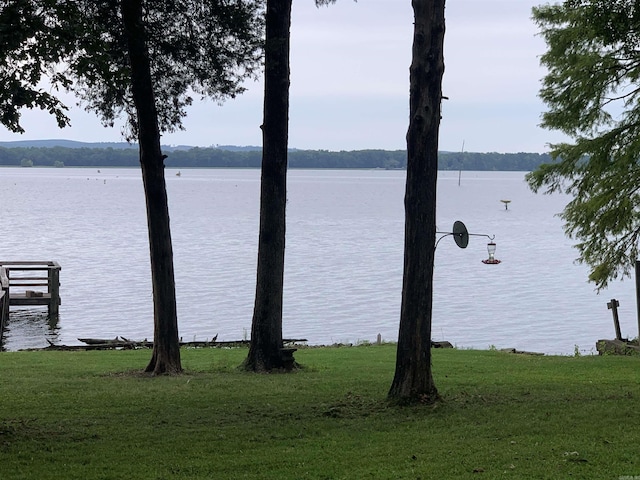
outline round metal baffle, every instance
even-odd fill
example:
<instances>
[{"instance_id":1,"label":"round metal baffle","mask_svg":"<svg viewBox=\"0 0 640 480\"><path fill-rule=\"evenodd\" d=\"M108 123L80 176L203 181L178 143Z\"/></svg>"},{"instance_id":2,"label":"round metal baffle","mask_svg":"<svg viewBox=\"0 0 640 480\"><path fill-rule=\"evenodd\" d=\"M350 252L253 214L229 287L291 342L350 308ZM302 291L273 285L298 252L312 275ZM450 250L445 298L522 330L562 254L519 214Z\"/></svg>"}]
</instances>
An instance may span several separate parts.
<instances>
[{"instance_id":1,"label":"round metal baffle","mask_svg":"<svg viewBox=\"0 0 640 480\"><path fill-rule=\"evenodd\" d=\"M467 248L469 241L469 236L468 231L466 227L463 222L459 221L455 221L452 232L456 243L460 248Z\"/></svg>"}]
</instances>

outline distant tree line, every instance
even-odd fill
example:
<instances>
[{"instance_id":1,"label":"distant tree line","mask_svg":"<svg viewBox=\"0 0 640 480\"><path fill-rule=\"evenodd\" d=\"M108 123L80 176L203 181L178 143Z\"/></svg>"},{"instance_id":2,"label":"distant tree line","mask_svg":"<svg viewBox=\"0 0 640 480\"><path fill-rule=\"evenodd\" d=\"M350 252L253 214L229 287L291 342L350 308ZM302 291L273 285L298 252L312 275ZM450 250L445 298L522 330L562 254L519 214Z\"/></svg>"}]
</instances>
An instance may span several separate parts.
<instances>
[{"instance_id":1,"label":"distant tree line","mask_svg":"<svg viewBox=\"0 0 640 480\"><path fill-rule=\"evenodd\" d=\"M14 147L8 148L0 147L0 166L18 166L30 163L35 167L46 166L89 167L139 167L139 154L137 148L123 148ZM407 152L403 150L372 150L349 151L305 150L292 150L289 154L289 167L294 168L367 168L406 169ZM510 171L531 171L544 163L553 163L549 154L529 153L500 153L440 152L438 162L439 170ZM212 167L237 168L259 168L261 164L261 150L230 150L218 148L197 148L169 151L164 165L173 168L208 168Z\"/></svg>"}]
</instances>

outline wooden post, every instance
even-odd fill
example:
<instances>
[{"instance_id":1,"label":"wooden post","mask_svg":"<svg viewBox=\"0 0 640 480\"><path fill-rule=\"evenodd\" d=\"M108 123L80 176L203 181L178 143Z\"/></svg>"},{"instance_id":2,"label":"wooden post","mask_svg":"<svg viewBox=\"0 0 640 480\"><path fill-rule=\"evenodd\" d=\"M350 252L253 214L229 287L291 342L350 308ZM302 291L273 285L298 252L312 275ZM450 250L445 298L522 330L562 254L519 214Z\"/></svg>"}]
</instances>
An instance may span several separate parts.
<instances>
[{"instance_id":1,"label":"wooden post","mask_svg":"<svg viewBox=\"0 0 640 480\"><path fill-rule=\"evenodd\" d=\"M612 310L612 312L616 334L616 340L622 340L617 307L619 306L619 302L615 299L611 299L607 304L608 309Z\"/></svg>"},{"instance_id":2,"label":"wooden post","mask_svg":"<svg viewBox=\"0 0 640 480\"><path fill-rule=\"evenodd\" d=\"M5 310L5 304L8 304L9 299L8 298L8 294L4 290L0 288L0 350L3 343L3 335L6 321Z\"/></svg>"},{"instance_id":3,"label":"wooden post","mask_svg":"<svg viewBox=\"0 0 640 480\"><path fill-rule=\"evenodd\" d=\"M2 343L4 329L9 316L9 304L10 300L9 295L9 282L8 273L6 268L0 266L0 347Z\"/></svg>"},{"instance_id":4,"label":"wooden post","mask_svg":"<svg viewBox=\"0 0 640 480\"><path fill-rule=\"evenodd\" d=\"M640 343L640 260L636 260L635 268L636 286L636 293L637 311L638 333L638 340Z\"/></svg>"},{"instance_id":5,"label":"wooden post","mask_svg":"<svg viewBox=\"0 0 640 480\"><path fill-rule=\"evenodd\" d=\"M48 290L50 294L49 311L49 316L58 316L59 312L60 299L59 286L60 286L59 279L60 266L56 262L52 262L48 269Z\"/></svg>"}]
</instances>

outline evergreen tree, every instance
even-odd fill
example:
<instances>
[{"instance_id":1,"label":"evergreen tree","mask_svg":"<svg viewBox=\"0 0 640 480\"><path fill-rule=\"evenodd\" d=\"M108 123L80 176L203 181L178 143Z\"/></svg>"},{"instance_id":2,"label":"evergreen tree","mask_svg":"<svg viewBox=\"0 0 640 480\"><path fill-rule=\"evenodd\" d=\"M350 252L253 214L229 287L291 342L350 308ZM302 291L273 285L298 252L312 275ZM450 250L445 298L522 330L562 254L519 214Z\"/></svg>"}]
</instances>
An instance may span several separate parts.
<instances>
[{"instance_id":1,"label":"evergreen tree","mask_svg":"<svg viewBox=\"0 0 640 480\"><path fill-rule=\"evenodd\" d=\"M105 125L110 126L123 114L126 118L125 134L128 139L138 139L147 211L154 309L154 350L146 371L157 374L181 372L169 213L164 173L164 157L160 145L160 133L181 127L181 121L194 93L219 100L236 95L243 90L241 82L259 68L262 50L260 0L231 0L224 2L189 0L88 0L73 2L62 0L15 0L2 7L0 33L7 41L0 49L4 61L0 66L0 80L11 85L8 95L1 97L4 124L19 132L19 108L37 106L57 115L59 123L65 124L64 108L55 96L40 94L37 85L45 74L52 85L74 91L85 103L86 108L97 113ZM8 41L13 27L24 19L27 25L16 41Z\"/></svg>"},{"instance_id":2,"label":"evergreen tree","mask_svg":"<svg viewBox=\"0 0 640 480\"><path fill-rule=\"evenodd\" d=\"M542 165L526 177L534 192L544 188L546 192L566 192L573 196L561 215L567 234L578 241L579 261L588 264L591 269L589 279L600 289L619 276L629 275L637 256L640 237L640 169L638 165L640 149L640 5L635 0L566 0L562 3L534 8L533 15L547 44L547 50L540 60L548 69L539 94L549 108L543 115L543 127L565 133L571 141L552 145L551 155L556 162Z\"/></svg>"}]
</instances>

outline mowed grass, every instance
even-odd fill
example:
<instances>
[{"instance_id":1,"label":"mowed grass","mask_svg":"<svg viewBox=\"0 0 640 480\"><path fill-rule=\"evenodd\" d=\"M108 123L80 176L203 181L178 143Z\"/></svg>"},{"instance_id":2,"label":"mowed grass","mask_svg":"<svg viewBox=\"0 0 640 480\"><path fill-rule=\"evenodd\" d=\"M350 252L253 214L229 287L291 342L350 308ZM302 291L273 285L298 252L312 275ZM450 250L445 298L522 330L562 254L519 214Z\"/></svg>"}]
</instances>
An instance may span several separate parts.
<instances>
[{"instance_id":1,"label":"mowed grass","mask_svg":"<svg viewBox=\"0 0 640 480\"><path fill-rule=\"evenodd\" d=\"M640 357L546 357L513 355L492 351L434 350L433 370L442 401L432 406L397 407L388 404L385 398L394 373L395 345L342 348L314 348L298 350L295 357L305 368L292 374L255 375L237 370L247 350L198 349L181 351L185 375L150 378L139 373L149 359L151 351L69 352L5 352L0 355L0 479L310 479L574 478L615 479L640 475Z\"/></svg>"}]
</instances>

